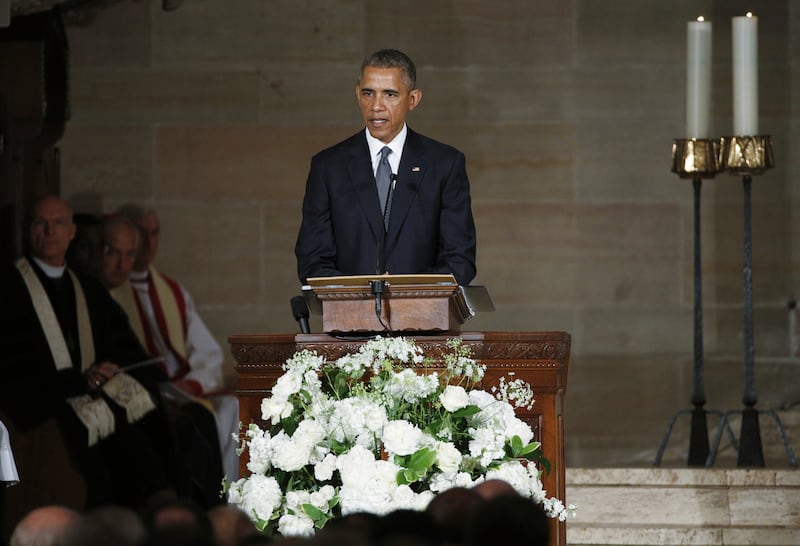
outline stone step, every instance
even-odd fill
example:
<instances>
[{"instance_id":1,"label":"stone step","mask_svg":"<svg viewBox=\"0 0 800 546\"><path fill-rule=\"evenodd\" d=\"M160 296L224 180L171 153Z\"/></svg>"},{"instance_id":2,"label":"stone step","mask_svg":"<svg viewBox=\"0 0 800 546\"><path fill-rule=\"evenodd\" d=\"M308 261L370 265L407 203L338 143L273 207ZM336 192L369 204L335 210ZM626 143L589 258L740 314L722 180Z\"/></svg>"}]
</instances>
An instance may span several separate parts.
<instances>
[{"instance_id":1,"label":"stone step","mask_svg":"<svg viewBox=\"0 0 800 546\"><path fill-rule=\"evenodd\" d=\"M566 501L578 505L577 515L567 522L567 543L572 546L591 545L731 545L748 544L771 545L800 545L800 470L768 469L716 469L614 468L610 469L567 469Z\"/></svg>"}]
</instances>

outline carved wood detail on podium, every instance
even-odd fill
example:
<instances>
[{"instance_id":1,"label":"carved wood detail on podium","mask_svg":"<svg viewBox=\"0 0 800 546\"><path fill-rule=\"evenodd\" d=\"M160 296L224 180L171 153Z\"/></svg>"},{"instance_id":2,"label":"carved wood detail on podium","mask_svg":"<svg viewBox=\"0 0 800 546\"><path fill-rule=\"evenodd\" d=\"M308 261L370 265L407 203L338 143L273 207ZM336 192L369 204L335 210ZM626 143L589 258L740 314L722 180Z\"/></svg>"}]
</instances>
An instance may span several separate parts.
<instances>
[{"instance_id":1,"label":"carved wood detail on podium","mask_svg":"<svg viewBox=\"0 0 800 546\"><path fill-rule=\"evenodd\" d=\"M487 366L484 382L485 389L498 384L499 378L510 373L532 385L535 401L532 411L518 410L518 416L533 427L537 441L541 441L544 454L552 463L553 473L541 477L547 493L565 501L565 476L563 398L566 390L571 338L567 332L463 332L459 334L447 334L419 336L409 335L423 350L425 355L433 358L435 367L441 364L435 361L446 349L446 339L458 336L472 351L474 357L478 362ZM324 334L266 334L262 335L235 335L228 338L235 361L238 378L237 394L240 401L240 418L245 427L251 422L263 423L260 418L261 399L269 395L272 385L283 372L281 365L299 350L306 349L315 351L330 361L357 350L364 342L357 339L340 339ZM552 521L552 544L558 546L566 545L566 523Z\"/></svg>"}]
</instances>

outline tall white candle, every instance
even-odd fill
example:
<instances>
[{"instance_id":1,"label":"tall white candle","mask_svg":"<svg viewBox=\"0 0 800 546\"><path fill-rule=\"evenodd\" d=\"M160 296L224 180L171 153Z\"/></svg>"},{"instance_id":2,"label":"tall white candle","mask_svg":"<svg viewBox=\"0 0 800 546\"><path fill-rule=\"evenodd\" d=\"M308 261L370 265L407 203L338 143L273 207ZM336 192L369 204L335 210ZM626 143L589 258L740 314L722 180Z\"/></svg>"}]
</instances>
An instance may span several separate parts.
<instances>
[{"instance_id":1,"label":"tall white candle","mask_svg":"<svg viewBox=\"0 0 800 546\"><path fill-rule=\"evenodd\" d=\"M753 136L758 135L758 74L757 51L757 18L749 12L746 16L734 17L732 21L733 56L733 72L734 136Z\"/></svg>"},{"instance_id":2,"label":"tall white candle","mask_svg":"<svg viewBox=\"0 0 800 546\"><path fill-rule=\"evenodd\" d=\"M711 90L711 77L712 25L701 16L695 21L690 21L687 25L687 76L686 99L686 125L688 138L706 139L710 138Z\"/></svg>"}]
</instances>

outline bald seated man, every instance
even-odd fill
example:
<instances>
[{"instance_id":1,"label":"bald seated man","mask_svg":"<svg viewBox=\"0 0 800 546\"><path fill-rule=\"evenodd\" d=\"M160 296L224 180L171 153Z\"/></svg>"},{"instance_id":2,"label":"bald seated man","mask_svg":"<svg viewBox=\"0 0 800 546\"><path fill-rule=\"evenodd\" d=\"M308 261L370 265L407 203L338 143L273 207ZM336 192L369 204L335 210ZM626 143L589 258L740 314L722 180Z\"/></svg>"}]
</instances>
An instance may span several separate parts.
<instances>
[{"instance_id":1,"label":"bald seated man","mask_svg":"<svg viewBox=\"0 0 800 546\"><path fill-rule=\"evenodd\" d=\"M16 526L10 538L10 546L53 546L60 544L61 540L69 529L80 521L81 516L77 511L61 506L54 505L37 508L28 513Z\"/></svg>"},{"instance_id":2,"label":"bald seated man","mask_svg":"<svg viewBox=\"0 0 800 546\"><path fill-rule=\"evenodd\" d=\"M102 257L100 267L100 279L104 286L109 290L116 288L128 281L139 251L140 239L139 228L128 218L122 215L115 214L102 219Z\"/></svg>"}]
</instances>

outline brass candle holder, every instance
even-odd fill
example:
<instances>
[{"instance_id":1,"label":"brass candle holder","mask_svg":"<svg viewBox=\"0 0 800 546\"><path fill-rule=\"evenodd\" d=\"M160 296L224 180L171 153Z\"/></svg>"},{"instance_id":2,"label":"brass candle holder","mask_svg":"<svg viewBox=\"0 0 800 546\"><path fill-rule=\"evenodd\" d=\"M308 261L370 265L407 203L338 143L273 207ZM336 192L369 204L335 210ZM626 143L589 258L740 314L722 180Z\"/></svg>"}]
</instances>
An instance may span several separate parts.
<instances>
[{"instance_id":1,"label":"brass candle holder","mask_svg":"<svg viewBox=\"0 0 800 546\"><path fill-rule=\"evenodd\" d=\"M719 170L721 158L721 150L720 139L674 139L672 149L672 166L671 171L677 174L683 179L691 179L714 178Z\"/></svg>"},{"instance_id":2,"label":"brass candle holder","mask_svg":"<svg viewBox=\"0 0 800 546\"><path fill-rule=\"evenodd\" d=\"M767 169L774 168L774 160L770 135L761 135L759 136L729 136L721 138L721 148L720 169L726 171L732 175L754 175L763 173Z\"/></svg>"}]
</instances>

